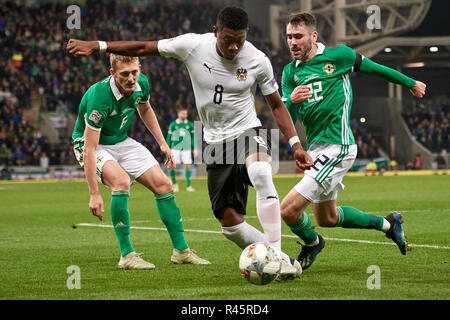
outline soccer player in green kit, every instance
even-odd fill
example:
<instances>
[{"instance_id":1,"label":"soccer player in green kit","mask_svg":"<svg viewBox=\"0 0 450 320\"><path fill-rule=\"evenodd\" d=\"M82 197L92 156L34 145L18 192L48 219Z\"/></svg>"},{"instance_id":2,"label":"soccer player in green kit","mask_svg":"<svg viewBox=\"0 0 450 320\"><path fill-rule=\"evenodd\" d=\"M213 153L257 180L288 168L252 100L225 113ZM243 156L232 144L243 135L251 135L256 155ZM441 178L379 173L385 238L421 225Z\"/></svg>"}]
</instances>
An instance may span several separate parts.
<instances>
[{"instance_id":1,"label":"soccer player in green kit","mask_svg":"<svg viewBox=\"0 0 450 320\"><path fill-rule=\"evenodd\" d=\"M349 124L352 101L352 92L349 73L358 71L365 74L377 76L385 80L406 86L416 98L422 98L425 93L426 85L390 68L378 64L365 57L344 45L340 45L335 48L327 48L317 41L318 36L315 17L307 12L290 15L287 26L287 42L294 60L284 68L282 78L283 100L290 113L294 123L300 117L306 129L308 151L314 162L314 166L305 172L305 177L286 195L281 204L281 215L292 231L303 240L304 244L297 259L301 264L303 269L309 268L325 245L325 240L312 229L310 219L304 211L311 204L318 225L322 227L333 227L375 229L385 232L387 237L395 242L404 256L406 253L407 245L401 225L402 221L399 213L394 212L385 217L373 215L348 206L336 206L337 192L344 188L342 180L346 173L352 166L357 154L357 147Z\"/></svg>"},{"instance_id":2,"label":"soccer player in green kit","mask_svg":"<svg viewBox=\"0 0 450 320\"><path fill-rule=\"evenodd\" d=\"M197 153L197 149L193 123L187 119L187 109L182 108L178 110L177 119L170 123L166 141L172 151L176 164L180 163L184 164L187 189L186 190L193 193L195 190L191 185L191 169L192 159L191 150L193 150L195 158ZM173 187L173 192L179 192L179 187L176 181L176 168L170 169L170 171Z\"/></svg>"},{"instance_id":3,"label":"soccer player in green kit","mask_svg":"<svg viewBox=\"0 0 450 320\"><path fill-rule=\"evenodd\" d=\"M181 214L175 202L170 179L163 172L158 163L148 149L127 135L136 109L150 132L155 138L167 159L165 163L169 169L175 166L172 153L164 139L156 117L150 103L150 88L147 78L141 72L141 68L138 57L127 57L111 54L110 59L111 67L110 71L111 75L90 87L81 100L77 119L72 137L75 154L80 164L84 169L90 193L89 207L92 214L102 220L104 204L98 188L97 179L111 189L112 195L110 210L112 222L119 244L121 256L118 266L122 269L155 269L154 265L142 259L142 255L135 252L130 240L130 216L128 206L131 181L136 180L154 193L158 212L168 231L173 246L172 263L209 264L209 261L200 258L188 246L185 240Z\"/></svg>"}]
</instances>

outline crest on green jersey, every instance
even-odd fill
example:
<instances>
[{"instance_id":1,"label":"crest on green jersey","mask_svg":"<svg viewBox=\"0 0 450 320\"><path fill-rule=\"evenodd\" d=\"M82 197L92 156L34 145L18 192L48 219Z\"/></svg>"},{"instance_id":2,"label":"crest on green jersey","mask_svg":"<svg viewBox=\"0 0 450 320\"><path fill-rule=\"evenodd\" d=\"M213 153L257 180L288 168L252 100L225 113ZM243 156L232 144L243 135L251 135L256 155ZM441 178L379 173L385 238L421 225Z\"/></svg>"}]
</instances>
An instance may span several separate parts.
<instances>
[{"instance_id":1,"label":"crest on green jersey","mask_svg":"<svg viewBox=\"0 0 450 320\"><path fill-rule=\"evenodd\" d=\"M332 64L333 63L327 62L323 68L323 71L328 75L332 75L333 73L336 69L336 67Z\"/></svg>"},{"instance_id":2,"label":"crest on green jersey","mask_svg":"<svg viewBox=\"0 0 450 320\"><path fill-rule=\"evenodd\" d=\"M242 67L238 69L237 69L236 73L236 77L238 81L246 81L247 79L247 69L246 69Z\"/></svg>"}]
</instances>

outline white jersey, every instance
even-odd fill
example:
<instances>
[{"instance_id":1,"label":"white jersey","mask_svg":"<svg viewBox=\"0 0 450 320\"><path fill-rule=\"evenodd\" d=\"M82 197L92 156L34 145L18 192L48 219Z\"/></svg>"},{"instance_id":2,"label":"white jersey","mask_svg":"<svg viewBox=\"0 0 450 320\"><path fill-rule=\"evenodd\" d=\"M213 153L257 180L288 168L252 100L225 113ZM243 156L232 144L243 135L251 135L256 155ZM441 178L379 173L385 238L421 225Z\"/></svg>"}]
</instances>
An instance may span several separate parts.
<instances>
[{"instance_id":1,"label":"white jersey","mask_svg":"<svg viewBox=\"0 0 450 320\"><path fill-rule=\"evenodd\" d=\"M265 54L246 41L242 49L232 61L221 57L216 50L216 38L213 33L201 34L189 33L174 38L161 40L157 43L159 52L162 56L176 58L186 65L192 82L198 113L204 127L204 139L208 144L233 140L249 128L261 126L261 122L257 117L255 106L255 99L256 85L259 85L263 95L269 95L278 90L278 85L274 77L271 63Z\"/></svg>"}]
</instances>

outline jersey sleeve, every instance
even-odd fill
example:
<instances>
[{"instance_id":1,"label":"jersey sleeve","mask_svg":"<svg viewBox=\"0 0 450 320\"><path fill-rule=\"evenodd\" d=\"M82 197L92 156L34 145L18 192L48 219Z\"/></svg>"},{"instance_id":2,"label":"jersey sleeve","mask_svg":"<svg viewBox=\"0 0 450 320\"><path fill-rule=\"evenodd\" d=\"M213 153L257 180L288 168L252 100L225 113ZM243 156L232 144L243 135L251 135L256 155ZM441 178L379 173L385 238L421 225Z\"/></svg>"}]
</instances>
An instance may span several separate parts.
<instances>
[{"instance_id":1,"label":"jersey sleeve","mask_svg":"<svg viewBox=\"0 0 450 320\"><path fill-rule=\"evenodd\" d=\"M88 127L96 131L101 131L102 128L105 121L112 111L112 109L110 101L100 93L96 91L100 90L94 90L94 92L88 97L85 118L85 122Z\"/></svg>"},{"instance_id":2,"label":"jersey sleeve","mask_svg":"<svg viewBox=\"0 0 450 320\"><path fill-rule=\"evenodd\" d=\"M297 110L298 104L292 103L291 98L290 96L294 89L295 89L296 85L292 80L291 76L289 74L288 66L286 66L283 71L282 78L282 100L284 103L289 112L291 117L294 124L295 125L297 118Z\"/></svg>"},{"instance_id":3,"label":"jersey sleeve","mask_svg":"<svg viewBox=\"0 0 450 320\"><path fill-rule=\"evenodd\" d=\"M361 66L359 71L364 74L376 76L393 83L400 84L410 89L415 86L415 80L393 69L379 64L374 62L368 58L364 57L362 59Z\"/></svg>"},{"instance_id":4,"label":"jersey sleeve","mask_svg":"<svg viewBox=\"0 0 450 320\"><path fill-rule=\"evenodd\" d=\"M356 61L357 55L355 51L351 48L347 46L341 44L336 48L336 52L338 55L338 59L340 66L338 67L342 68L347 71L352 71Z\"/></svg>"},{"instance_id":5,"label":"jersey sleeve","mask_svg":"<svg viewBox=\"0 0 450 320\"><path fill-rule=\"evenodd\" d=\"M139 77L138 82L141 87L143 96L141 104L148 102L149 102L150 98L150 86L148 80L148 79L145 75L141 73Z\"/></svg>"},{"instance_id":6,"label":"jersey sleeve","mask_svg":"<svg viewBox=\"0 0 450 320\"><path fill-rule=\"evenodd\" d=\"M196 47L200 40L198 34L190 33L182 35L169 39L165 39L158 41L158 51L162 56L175 58L184 62L195 47Z\"/></svg>"},{"instance_id":7,"label":"jersey sleeve","mask_svg":"<svg viewBox=\"0 0 450 320\"><path fill-rule=\"evenodd\" d=\"M276 80L274 76L272 65L270 61L267 56L263 55L259 61L259 66L257 70L257 74L256 78L257 82L260 87L261 91L264 96L269 95L277 91L279 87Z\"/></svg>"}]
</instances>

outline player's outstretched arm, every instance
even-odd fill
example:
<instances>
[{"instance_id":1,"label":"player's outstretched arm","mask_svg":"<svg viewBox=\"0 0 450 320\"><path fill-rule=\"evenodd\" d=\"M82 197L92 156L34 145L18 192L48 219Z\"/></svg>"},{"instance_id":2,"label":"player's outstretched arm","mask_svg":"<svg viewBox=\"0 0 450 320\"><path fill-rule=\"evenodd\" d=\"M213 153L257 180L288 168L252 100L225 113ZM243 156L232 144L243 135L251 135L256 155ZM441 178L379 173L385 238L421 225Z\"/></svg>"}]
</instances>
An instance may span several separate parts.
<instances>
[{"instance_id":1,"label":"player's outstretched arm","mask_svg":"<svg viewBox=\"0 0 450 320\"><path fill-rule=\"evenodd\" d=\"M410 89L410 91L414 96L418 98L422 98L425 94L426 86L423 82L418 81L411 78L398 71L383 65L377 63L373 61L368 58L364 57L362 60L361 65L359 71L365 74L372 75L379 77L385 80L393 83L400 84Z\"/></svg>"},{"instance_id":2,"label":"player's outstretched arm","mask_svg":"<svg viewBox=\"0 0 450 320\"><path fill-rule=\"evenodd\" d=\"M112 41L108 42L94 41L86 41L74 39L69 39L67 46L67 50L68 54L76 56L87 56L97 51L100 51L100 46L102 42L105 47L102 48L102 51L106 51L112 53L128 56L138 56L159 55L158 46L158 41Z\"/></svg>"}]
</instances>

